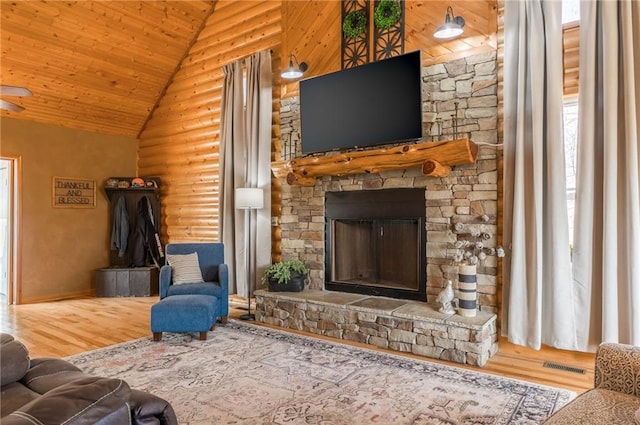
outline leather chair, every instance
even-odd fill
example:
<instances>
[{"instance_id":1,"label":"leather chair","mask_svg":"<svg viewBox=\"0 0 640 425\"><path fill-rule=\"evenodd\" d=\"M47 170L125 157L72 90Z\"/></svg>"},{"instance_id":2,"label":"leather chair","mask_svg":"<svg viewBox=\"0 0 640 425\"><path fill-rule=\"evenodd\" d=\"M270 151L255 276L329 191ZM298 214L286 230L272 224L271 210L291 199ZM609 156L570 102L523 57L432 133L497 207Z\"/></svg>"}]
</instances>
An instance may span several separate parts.
<instances>
[{"instance_id":1,"label":"leather chair","mask_svg":"<svg viewBox=\"0 0 640 425\"><path fill-rule=\"evenodd\" d=\"M0 402L0 422L4 425L61 424L72 425L119 425L123 424L142 425L173 425L178 423L174 411L168 402L151 394L138 390L132 389L121 379L94 377L85 374L74 365L62 359L52 358L44 358L30 359L26 347L10 335L2 333L0 337L1 387Z\"/></svg>"},{"instance_id":2,"label":"leather chair","mask_svg":"<svg viewBox=\"0 0 640 425\"><path fill-rule=\"evenodd\" d=\"M229 308L228 266L224 262L224 245L220 243L170 243L165 246L165 265L160 269L159 284L160 299L177 295L209 295L217 298L218 305L216 309L219 315L221 323L227 323ZM167 255L184 255L194 253L198 254L199 265L204 282L196 283L186 283L174 285L172 281L172 269L168 262Z\"/></svg>"}]
</instances>

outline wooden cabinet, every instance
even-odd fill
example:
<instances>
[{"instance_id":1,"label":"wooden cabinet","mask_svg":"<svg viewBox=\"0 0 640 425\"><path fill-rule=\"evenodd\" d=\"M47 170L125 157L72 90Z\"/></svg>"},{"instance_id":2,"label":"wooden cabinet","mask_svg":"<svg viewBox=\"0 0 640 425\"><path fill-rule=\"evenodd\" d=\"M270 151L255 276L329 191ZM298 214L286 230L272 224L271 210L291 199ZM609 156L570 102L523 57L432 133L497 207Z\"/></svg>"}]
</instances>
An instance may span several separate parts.
<instances>
[{"instance_id":1,"label":"wooden cabinet","mask_svg":"<svg viewBox=\"0 0 640 425\"><path fill-rule=\"evenodd\" d=\"M97 297L126 297L149 296L158 294L158 269L154 267L120 268L111 267L97 270L95 280Z\"/></svg>"}]
</instances>

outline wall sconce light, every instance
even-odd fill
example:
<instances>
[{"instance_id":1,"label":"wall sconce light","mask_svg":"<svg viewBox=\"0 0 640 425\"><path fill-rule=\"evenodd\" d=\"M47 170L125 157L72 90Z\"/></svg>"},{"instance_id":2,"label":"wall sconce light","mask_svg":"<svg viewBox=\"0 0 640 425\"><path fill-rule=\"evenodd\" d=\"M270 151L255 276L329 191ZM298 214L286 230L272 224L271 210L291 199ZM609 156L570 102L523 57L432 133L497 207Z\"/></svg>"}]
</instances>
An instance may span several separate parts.
<instances>
[{"instance_id":1,"label":"wall sconce light","mask_svg":"<svg viewBox=\"0 0 640 425\"><path fill-rule=\"evenodd\" d=\"M304 62L298 63L298 61L294 54L290 54L289 66L281 73L281 77L287 79L294 79L302 77L304 73L308 68L307 64Z\"/></svg>"},{"instance_id":2,"label":"wall sconce light","mask_svg":"<svg viewBox=\"0 0 640 425\"><path fill-rule=\"evenodd\" d=\"M452 7L448 5L445 19L445 23L439 27L434 34L434 37L442 39L446 38L450 38L458 36L462 34L465 23L464 19L460 16L453 16Z\"/></svg>"}]
</instances>

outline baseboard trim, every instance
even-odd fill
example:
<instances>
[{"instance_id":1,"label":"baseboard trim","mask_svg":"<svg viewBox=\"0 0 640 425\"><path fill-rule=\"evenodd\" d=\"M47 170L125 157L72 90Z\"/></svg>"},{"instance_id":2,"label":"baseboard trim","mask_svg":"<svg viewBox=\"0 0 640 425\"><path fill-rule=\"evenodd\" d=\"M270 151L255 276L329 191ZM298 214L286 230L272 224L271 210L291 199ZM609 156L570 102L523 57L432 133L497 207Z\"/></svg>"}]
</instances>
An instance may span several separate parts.
<instances>
[{"instance_id":1,"label":"baseboard trim","mask_svg":"<svg viewBox=\"0 0 640 425\"><path fill-rule=\"evenodd\" d=\"M96 291L88 290L84 290L82 291L77 291L58 294L53 294L44 296L30 297L23 297L20 304L31 304L47 302L64 300L68 299L81 298L93 297Z\"/></svg>"}]
</instances>

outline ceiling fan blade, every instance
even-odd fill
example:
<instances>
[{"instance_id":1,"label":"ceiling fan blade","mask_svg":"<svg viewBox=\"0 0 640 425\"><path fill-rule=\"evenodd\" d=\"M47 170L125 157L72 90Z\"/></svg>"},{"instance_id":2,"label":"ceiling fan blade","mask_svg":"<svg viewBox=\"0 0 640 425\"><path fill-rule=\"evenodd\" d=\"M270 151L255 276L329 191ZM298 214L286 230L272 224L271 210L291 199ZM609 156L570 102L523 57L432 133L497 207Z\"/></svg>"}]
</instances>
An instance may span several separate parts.
<instances>
[{"instance_id":1,"label":"ceiling fan blade","mask_svg":"<svg viewBox=\"0 0 640 425\"><path fill-rule=\"evenodd\" d=\"M30 90L24 87L12 86L4 85L0 85L0 95L19 96L32 96L33 94Z\"/></svg>"},{"instance_id":2,"label":"ceiling fan blade","mask_svg":"<svg viewBox=\"0 0 640 425\"><path fill-rule=\"evenodd\" d=\"M0 109L1 109L14 112L19 112L25 109L25 108L21 106L11 102L1 99L0 100Z\"/></svg>"}]
</instances>

